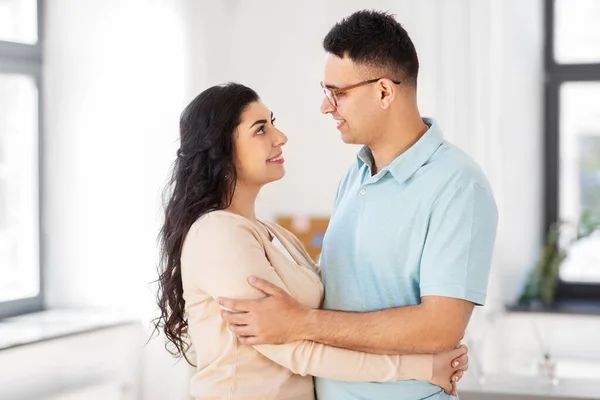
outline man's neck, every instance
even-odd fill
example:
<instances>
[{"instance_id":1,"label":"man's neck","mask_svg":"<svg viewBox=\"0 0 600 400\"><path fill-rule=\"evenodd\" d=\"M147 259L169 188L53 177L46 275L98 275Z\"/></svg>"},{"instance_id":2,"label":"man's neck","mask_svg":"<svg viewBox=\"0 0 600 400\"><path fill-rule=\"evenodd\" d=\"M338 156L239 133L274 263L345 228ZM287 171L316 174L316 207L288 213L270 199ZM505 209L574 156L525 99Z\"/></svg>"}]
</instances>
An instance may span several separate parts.
<instances>
[{"instance_id":1,"label":"man's neck","mask_svg":"<svg viewBox=\"0 0 600 400\"><path fill-rule=\"evenodd\" d=\"M372 175L376 174L411 147L424 135L429 128L420 117L408 123L404 122L401 124L390 125L379 137L377 141L368 145L373 157Z\"/></svg>"}]
</instances>

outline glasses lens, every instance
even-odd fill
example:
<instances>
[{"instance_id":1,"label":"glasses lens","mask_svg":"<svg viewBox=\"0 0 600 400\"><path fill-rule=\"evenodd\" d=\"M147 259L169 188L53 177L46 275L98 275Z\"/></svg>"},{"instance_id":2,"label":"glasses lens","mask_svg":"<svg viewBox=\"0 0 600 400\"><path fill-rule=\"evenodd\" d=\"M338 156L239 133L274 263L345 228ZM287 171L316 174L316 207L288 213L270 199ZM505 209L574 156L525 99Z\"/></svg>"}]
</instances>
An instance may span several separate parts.
<instances>
[{"instance_id":1,"label":"glasses lens","mask_svg":"<svg viewBox=\"0 0 600 400\"><path fill-rule=\"evenodd\" d=\"M325 88L323 89L326 96L331 105L335 107L337 106L335 97L333 96L332 91L327 88Z\"/></svg>"}]
</instances>

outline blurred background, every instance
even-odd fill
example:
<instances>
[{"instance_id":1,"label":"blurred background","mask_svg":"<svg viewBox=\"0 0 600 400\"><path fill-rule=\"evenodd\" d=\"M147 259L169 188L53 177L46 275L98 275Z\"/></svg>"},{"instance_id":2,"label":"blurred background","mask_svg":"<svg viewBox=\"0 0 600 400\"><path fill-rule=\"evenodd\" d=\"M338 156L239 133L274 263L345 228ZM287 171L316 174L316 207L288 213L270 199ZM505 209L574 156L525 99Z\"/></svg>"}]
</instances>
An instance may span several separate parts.
<instances>
[{"instance_id":1,"label":"blurred background","mask_svg":"<svg viewBox=\"0 0 600 400\"><path fill-rule=\"evenodd\" d=\"M331 209L338 181L359 149L342 143L331 119L319 113L324 54L320 43L332 24L359 9L367 8L392 11L413 38L420 58L419 103L423 115L437 118L447 139L462 148L480 164L494 188L500 216L487 305L477 309L465 339L471 350L471 369L461 385L461 399L600 399L600 244L598 232L600 208L600 0L334 0L322 1L229 0L0 0L0 399L188 399L189 368L166 353L162 337L150 341L151 319L157 316L154 298L158 233L162 218L161 196L178 144L178 117L185 104L208 86L234 80L256 89L290 139L285 149L287 176L263 190L257 207L260 219L286 221L317 250Z\"/></svg>"}]
</instances>

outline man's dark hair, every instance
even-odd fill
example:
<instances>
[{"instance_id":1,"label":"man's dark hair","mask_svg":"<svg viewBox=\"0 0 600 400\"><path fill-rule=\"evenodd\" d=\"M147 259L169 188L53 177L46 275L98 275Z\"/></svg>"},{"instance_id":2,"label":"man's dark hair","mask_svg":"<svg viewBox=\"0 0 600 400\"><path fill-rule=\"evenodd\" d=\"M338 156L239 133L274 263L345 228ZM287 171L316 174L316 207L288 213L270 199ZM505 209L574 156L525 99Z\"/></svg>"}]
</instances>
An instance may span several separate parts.
<instances>
[{"instance_id":1,"label":"man's dark hair","mask_svg":"<svg viewBox=\"0 0 600 400\"><path fill-rule=\"evenodd\" d=\"M348 56L353 62L382 70L392 75L386 77L392 79L400 79L405 83L416 87L419 65L417 54L414 45L407 32L392 14L371 10L362 10L356 12L334 25L323 40L323 46L326 51L341 58Z\"/></svg>"}]
</instances>

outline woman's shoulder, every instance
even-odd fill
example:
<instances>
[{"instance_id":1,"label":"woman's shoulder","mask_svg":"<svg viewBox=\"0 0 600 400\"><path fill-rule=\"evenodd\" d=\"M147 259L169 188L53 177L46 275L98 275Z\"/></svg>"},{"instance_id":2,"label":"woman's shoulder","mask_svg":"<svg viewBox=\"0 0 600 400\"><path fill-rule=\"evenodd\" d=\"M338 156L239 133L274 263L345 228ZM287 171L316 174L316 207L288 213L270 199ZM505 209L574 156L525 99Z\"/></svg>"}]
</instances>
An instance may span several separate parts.
<instances>
[{"instance_id":1,"label":"woman's shoulder","mask_svg":"<svg viewBox=\"0 0 600 400\"><path fill-rule=\"evenodd\" d=\"M237 234L250 233L258 237L258 232L255 226L247 219L241 216L225 210L216 210L204 214L198 218L190 228L190 233L196 235L209 236L219 236L222 234L229 234L233 236Z\"/></svg>"}]
</instances>

